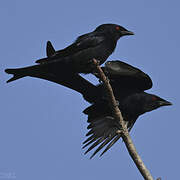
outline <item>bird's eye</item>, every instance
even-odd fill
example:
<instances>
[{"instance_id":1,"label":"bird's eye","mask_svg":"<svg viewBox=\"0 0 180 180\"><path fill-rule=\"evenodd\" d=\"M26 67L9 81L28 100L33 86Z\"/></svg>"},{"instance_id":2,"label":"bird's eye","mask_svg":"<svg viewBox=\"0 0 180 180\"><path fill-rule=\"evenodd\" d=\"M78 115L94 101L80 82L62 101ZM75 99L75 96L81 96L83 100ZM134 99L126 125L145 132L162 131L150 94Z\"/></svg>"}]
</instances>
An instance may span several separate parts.
<instances>
[{"instance_id":1,"label":"bird's eye","mask_svg":"<svg viewBox=\"0 0 180 180\"><path fill-rule=\"evenodd\" d=\"M120 27L118 26L116 26L116 30L120 30Z\"/></svg>"}]
</instances>

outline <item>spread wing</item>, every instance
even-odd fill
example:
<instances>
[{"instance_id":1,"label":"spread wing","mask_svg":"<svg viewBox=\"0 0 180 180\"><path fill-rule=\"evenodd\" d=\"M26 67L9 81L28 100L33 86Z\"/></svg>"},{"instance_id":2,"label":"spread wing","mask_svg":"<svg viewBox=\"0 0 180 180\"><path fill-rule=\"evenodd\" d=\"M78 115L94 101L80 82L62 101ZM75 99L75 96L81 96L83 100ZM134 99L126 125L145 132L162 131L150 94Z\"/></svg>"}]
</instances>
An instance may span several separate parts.
<instances>
[{"instance_id":1,"label":"spread wing","mask_svg":"<svg viewBox=\"0 0 180 180\"><path fill-rule=\"evenodd\" d=\"M51 57L40 59L35 62L38 63L46 63L50 60L52 61L56 59L68 56L70 56L80 51L97 46L98 45L103 42L105 38L102 36L98 34L94 33L89 33L84 35L83 35L77 38L77 40L72 44L64 49L56 51ZM47 51L48 53L48 50Z\"/></svg>"},{"instance_id":2,"label":"spread wing","mask_svg":"<svg viewBox=\"0 0 180 180\"><path fill-rule=\"evenodd\" d=\"M86 154L97 146L98 146L92 155L91 158L98 152L105 147L104 151L102 152L100 156L102 155L116 143L121 136L121 129L119 124L112 116L111 109L105 99L103 99L99 102L96 102L91 106L84 110L84 113L88 115L88 123L91 123L88 127L89 131L87 134L88 138L84 142L83 148L90 146L85 153ZM134 93L137 91L143 91L152 87L152 81L148 75L143 72L139 69L120 61L109 61L103 69L109 79L113 89L116 98L119 102L121 107L121 103L124 97L125 99L129 94ZM127 123L128 130L130 131L136 121L137 117L134 117L134 119L131 119L125 116L124 118ZM101 84L97 87L101 89Z\"/></svg>"},{"instance_id":3,"label":"spread wing","mask_svg":"<svg viewBox=\"0 0 180 180\"><path fill-rule=\"evenodd\" d=\"M87 121L89 124L87 128L89 131L86 135L86 136L90 136L82 143L84 144L83 148L84 148L88 146L90 147L86 150L85 154L92 150L92 149L96 148L90 158L94 157L97 153L105 147L104 151L99 155L101 156L113 146L121 137L121 127L114 117L112 115L110 107L109 107L105 101L103 102L101 101L90 106L83 111L84 113L88 115L88 121ZM134 117L134 119L130 118L125 115L123 117L126 123L129 133L137 119L137 117Z\"/></svg>"},{"instance_id":4,"label":"spread wing","mask_svg":"<svg viewBox=\"0 0 180 180\"><path fill-rule=\"evenodd\" d=\"M121 136L121 132L119 127L118 129L118 125L113 117L109 116L101 116L103 117L99 117L91 119L92 118L88 117L88 121L90 124L88 127L89 131L86 135L86 136L90 136L83 142L84 146L82 147L84 148L90 145L90 146L85 153L86 154L97 146L98 146L97 148L91 156L90 158L94 157L100 150L106 146L106 147L100 156L101 156L116 143Z\"/></svg>"}]
</instances>

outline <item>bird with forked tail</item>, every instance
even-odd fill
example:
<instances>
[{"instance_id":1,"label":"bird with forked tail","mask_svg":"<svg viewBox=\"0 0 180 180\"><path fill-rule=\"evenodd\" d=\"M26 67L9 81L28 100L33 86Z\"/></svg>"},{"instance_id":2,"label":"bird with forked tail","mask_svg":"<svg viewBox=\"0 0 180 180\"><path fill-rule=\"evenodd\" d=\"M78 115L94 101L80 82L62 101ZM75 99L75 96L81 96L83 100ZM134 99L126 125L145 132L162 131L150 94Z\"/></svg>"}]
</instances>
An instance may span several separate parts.
<instances>
[{"instance_id":1,"label":"bird with forked tail","mask_svg":"<svg viewBox=\"0 0 180 180\"><path fill-rule=\"evenodd\" d=\"M118 122L112 115L111 107L108 104L108 102L104 88L102 84L95 86L85 79L76 73L68 72L67 74L67 69L63 72L48 72L50 71L45 72L44 70L40 73L35 73L31 76L40 78L48 80L62 85L72 89L82 94L85 100L93 104L84 110L84 113L88 115L89 131L87 134L88 138L84 142L83 148L90 146L85 153L87 153L96 147L97 148L92 155L91 158L95 155L102 149L105 147L104 151L100 154L102 155L114 145L121 137L121 128ZM150 77L139 69L120 61L110 61L106 63L105 67L102 68L109 80L114 92L116 100L119 102L119 106L128 129L130 131L139 116L145 113L156 109L163 106L173 105L169 102L155 95L144 92L146 90L152 88L152 81ZM47 56L52 56L55 50L50 42L48 42L47 47Z\"/></svg>"},{"instance_id":2,"label":"bird with forked tail","mask_svg":"<svg viewBox=\"0 0 180 180\"><path fill-rule=\"evenodd\" d=\"M93 73L92 58L99 60L100 64L104 63L108 57L112 54L115 48L120 37L128 35L133 35L134 33L130 31L119 25L113 24L103 24L98 26L94 31L83 35L77 38L75 42L69 46L61 50L55 51L52 49L49 51L47 51L47 58L40 59L36 61L39 64L37 65L22 68L12 69L6 69L5 72L9 74L13 74L15 76L6 82L10 82L26 76L32 76L37 75L42 72L57 73L65 68L65 69L69 69L69 72L76 73ZM47 43L47 46L50 50L51 45Z\"/></svg>"}]
</instances>

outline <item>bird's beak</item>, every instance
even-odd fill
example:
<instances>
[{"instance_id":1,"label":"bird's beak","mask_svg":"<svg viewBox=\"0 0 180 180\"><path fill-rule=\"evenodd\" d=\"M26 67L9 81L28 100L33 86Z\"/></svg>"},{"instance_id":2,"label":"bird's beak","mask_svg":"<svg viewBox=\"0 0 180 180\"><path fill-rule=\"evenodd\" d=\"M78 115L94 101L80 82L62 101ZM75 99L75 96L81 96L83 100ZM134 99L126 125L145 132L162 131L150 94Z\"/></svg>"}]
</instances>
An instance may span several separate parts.
<instances>
[{"instance_id":1,"label":"bird's beak","mask_svg":"<svg viewBox=\"0 0 180 180\"><path fill-rule=\"evenodd\" d=\"M172 103L168 101L164 100L160 101L159 100L159 105L162 106L167 106L172 105Z\"/></svg>"},{"instance_id":2,"label":"bird's beak","mask_svg":"<svg viewBox=\"0 0 180 180\"><path fill-rule=\"evenodd\" d=\"M122 36L129 35L134 35L134 33L130 31L121 31Z\"/></svg>"}]
</instances>

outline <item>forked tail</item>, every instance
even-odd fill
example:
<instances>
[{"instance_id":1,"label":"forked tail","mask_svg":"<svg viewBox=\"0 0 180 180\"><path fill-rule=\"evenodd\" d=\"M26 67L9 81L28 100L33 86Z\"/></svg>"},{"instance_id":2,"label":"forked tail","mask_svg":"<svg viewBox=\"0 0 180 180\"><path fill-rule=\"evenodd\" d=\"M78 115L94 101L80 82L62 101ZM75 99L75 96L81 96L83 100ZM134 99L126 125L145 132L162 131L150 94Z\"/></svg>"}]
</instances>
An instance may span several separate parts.
<instances>
[{"instance_id":1,"label":"forked tail","mask_svg":"<svg viewBox=\"0 0 180 180\"><path fill-rule=\"evenodd\" d=\"M23 68L18 68L20 69L5 69L5 72L9 74L12 74L14 76L8 80L7 83L8 83L15 80L19 79L26 76L27 75L23 72L25 71L21 69Z\"/></svg>"},{"instance_id":2,"label":"forked tail","mask_svg":"<svg viewBox=\"0 0 180 180\"><path fill-rule=\"evenodd\" d=\"M11 74L14 76L8 80L7 83L8 83L15 80L22 78L26 76L35 76L40 68L40 67L36 65L34 66L30 66L22 68L10 69L5 69L5 72L9 74Z\"/></svg>"}]
</instances>

